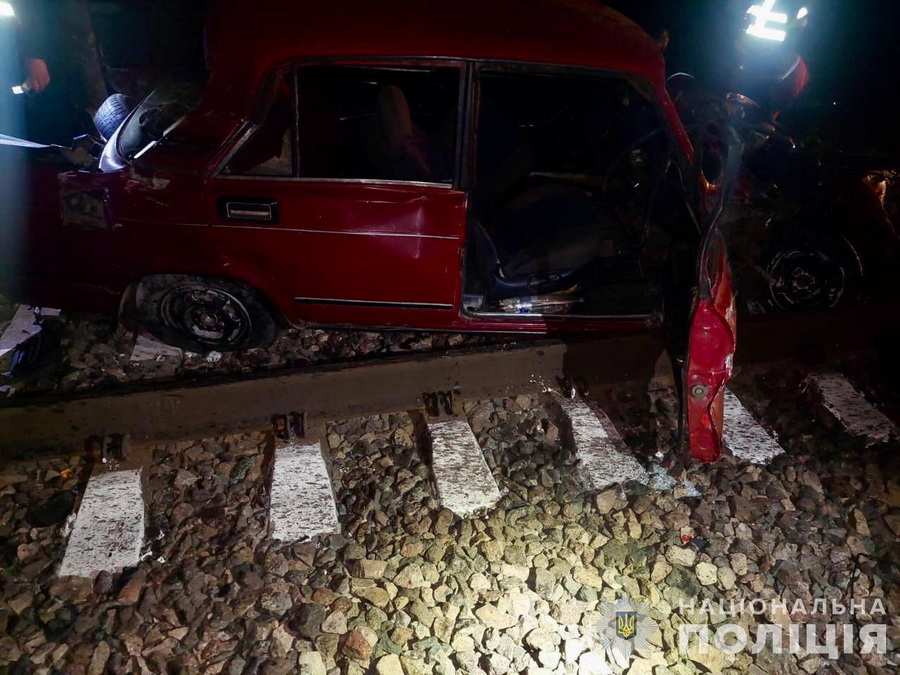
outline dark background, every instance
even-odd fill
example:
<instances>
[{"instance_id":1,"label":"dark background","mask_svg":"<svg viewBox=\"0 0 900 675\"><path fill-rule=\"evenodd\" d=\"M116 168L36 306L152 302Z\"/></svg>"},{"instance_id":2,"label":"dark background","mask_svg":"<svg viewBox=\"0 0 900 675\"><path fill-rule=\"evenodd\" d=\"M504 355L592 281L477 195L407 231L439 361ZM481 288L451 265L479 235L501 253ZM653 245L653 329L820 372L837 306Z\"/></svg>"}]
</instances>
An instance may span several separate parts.
<instances>
[{"instance_id":1,"label":"dark background","mask_svg":"<svg viewBox=\"0 0 900 675\"><path fill-rule=\"evenodd\" d=\"M829 141L839 146L863 151L900 152L900 0L808 0L810 22L800 41L800 51L810 67L811 82L792 111L783 117L785 123L814 129ZM650 30L667 27L672 37L667 56L669 72L689 71L713 86L727 90L727 70L733 62L735 44L740 34L744 12L755 0L609 0L609 4Z\"/></svg>"},{"instance_id":2,"label":"dark background","mask_svg":"<svg viewBox=\"0 0 900 675\"><path fill-rule=\"evenodd\" d=\"M810 22L801 39L800 50L809 65L812 81L793 110L781 117L783 122L802 131L811 131L831 144L847 149L871 152L900 152L900 0L808 0ZM110 83L121 90L123 81L144 70L203 67L202 32L205 0L89 0L92 20ZM665 26L672 36L667 56L669 72L688 71L698 76L705 85L721 90L730 90L728 74L734 63L736 41L742 29L744 12L756 0L609 0L609 4L652 31ZM778 0L788 8L801 0Z\"/></svg>"}]
</instances>

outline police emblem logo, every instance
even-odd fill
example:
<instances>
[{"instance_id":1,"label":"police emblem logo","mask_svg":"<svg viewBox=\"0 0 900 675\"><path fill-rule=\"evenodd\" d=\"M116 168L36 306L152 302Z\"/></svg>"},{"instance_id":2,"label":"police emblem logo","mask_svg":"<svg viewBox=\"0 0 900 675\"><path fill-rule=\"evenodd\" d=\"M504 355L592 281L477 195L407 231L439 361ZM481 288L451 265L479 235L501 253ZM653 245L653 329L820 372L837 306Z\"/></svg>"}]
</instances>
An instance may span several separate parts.
<instances>
[{"instance_id":1,"label":"police emblem logo","mask_svg":"<svg viewBox=\"0 0 900 675\"><path fill-rule=\"evenodd\" d=\"M636 634L637 611L616 611L616 635L625 640L632 640Z\"/></svg>"},{"instance_id":2,"label":"police emblem logo","mask_svg":"<svg viewBox=\"0 0 900 675\"><path fill-rule=\"evenodd\" d=\"M657 648L650 641L650 637L659 630L655 621L649 616L650 608L648 603L634 601L626 594L617 603L604 603L601 608L602 619L597 627L600 639L609 660L614 662L622 669L627 668L635 652L645 656Z\"/></svg>"}]
</instances>

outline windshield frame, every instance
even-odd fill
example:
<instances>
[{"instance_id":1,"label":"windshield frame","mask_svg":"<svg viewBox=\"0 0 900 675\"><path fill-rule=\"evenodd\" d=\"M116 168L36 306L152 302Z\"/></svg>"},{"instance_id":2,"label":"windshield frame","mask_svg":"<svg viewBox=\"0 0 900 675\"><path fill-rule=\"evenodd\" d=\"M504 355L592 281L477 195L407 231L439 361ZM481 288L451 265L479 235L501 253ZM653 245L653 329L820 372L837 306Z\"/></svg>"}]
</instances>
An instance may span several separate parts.
<instances>
[{"instance_id":1,"label":"windshield frame","mask_svg":"<svg viewBox=\"0 0 900 675\"><path fill-rule=\"evenodd\" d=\"M199 106L206 83L200 79L195 80L182 80L165 83L154 88L127 116L116 131L110 143L114 144L115 153L121 162L131 164L138 160L168 136L182 121L185 117ZM139 116L169 103L180 103L187 97L184 112L180 114L160 132L157 138L150 137L140 126ZM138 124L137 131L139 141L137 149L124 148L124 144L135 124ZM154 105L148 105L152 100ZM154 101L155 96L159 102Z\"/></svg>"}]
</instances>

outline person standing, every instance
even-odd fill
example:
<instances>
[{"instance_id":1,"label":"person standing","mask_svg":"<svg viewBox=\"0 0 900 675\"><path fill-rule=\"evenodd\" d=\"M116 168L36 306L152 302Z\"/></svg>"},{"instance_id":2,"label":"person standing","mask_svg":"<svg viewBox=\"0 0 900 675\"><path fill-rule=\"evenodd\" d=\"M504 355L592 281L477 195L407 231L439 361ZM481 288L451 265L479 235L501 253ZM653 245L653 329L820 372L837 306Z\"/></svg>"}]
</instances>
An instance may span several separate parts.
<instances>
[{"instance_id":1,"label":"person standing","mask_svg":"<svg viewBox=\"0 0 900 675\"><path fill-rule=\"evenodd\" d=\"M21 87L27 133L30 140L68 145L74 136L91 132L93 114L108 95L91 22L88 0L16 0L13 6L20 64L25 66L18 83Z\"/></svg>"},{"instance_id":2,"label":"person standing","mask_svg":"<svg viewBox=\"0 0 900 675\"><path fill-rule=\"evenodd\" d=\"M12 4L5 2L0 2L0 134L19 136L23 134L22 121L22 107L13 92L22 85L23 80L21 71L18 47L18 17Z\"/></svg>"},{"instance_id":3,"label":"person standing","mask_svg":"<svg viewBox=\"0 0 900 675\"><path fill-rule=\"evenodd\" d=\"M736 82L737 90L760 103L773 122L784 111L789 109L809 84L810 74L807 64L800 52L800 37L809 22L810 8L806 5L807 0L757 0L747 9L744 30L738 44L738 69Z\"/></svg>"},{"instance_id":4,"label":"person standing","mask_svg":"<svg viewBox=\"0 0 900 675\"><path fill-rule=\"evenodd\" d=\"M18 46L20 55L25 66L25 76L22 88L27 92L42 93L50 84L51 80L49 68L45 59L49 47L45 44L44 35L45 31L42 24L41 15L43 9L41 0L19 0L15 5L11 5L15 14L18 36Z\"/></svg>"}]
</instances>

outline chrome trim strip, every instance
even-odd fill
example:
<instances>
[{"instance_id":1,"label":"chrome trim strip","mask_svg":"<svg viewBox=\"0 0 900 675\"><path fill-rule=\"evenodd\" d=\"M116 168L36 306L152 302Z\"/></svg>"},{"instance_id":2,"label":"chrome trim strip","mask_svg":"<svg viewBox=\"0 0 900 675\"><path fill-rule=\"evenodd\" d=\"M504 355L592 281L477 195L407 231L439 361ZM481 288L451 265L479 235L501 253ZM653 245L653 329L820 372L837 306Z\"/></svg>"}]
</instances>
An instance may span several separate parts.
<instances>
[{"instance_id":1,"label":"chrome trim strip","mask_svg":"<svg viewBox=\"0 0 900 675\"><path fill-rule=\"evenodd\" d=\"M275 226L268 227L252 226L246 226L226 224L214 224L213 227L219 228L266 230L281 232L287 232L330 235L343 235L362 236L429 239L459 241L458 237L439 235L433 235L410 233L392 233L372 231L333 231L298 228L282 228Z\"/></svg>"},{"instance_id":2,"label":"chrome trim strip","mask_svg":"<svg viewBox=\"0 0 900 675\"><path fill-rule=\"evenodd\" d=\"M153 221L129 218L120 218L115 221L118 223L123 222L157 226L174 226L178 227L182 226L195 227L211 227L211 224L207 223L183 223L179 222L175 223L161 223L157 221Z\"/></svg>"},{"instance_id":3,"label":"chrome trim strip","mask_svg":"<svg viewBox=\"0 0 900 675\"><path fill-rule=\"evenodd\" d=\"M549 319L568 320L621 321L648 322L656 318L654 314L589 315L575 314L543 314L488 312L475 312L464 310L465 315L472 318L504 318L513 321L532 318Z\"/></svg>"},{"instance_id":4,"label":"chrome trim strip","mask_svg":"<svg viewBox=\"0 0 900 675\"><path fill-rule=\"evenodd\" d=\"M445 240L452 241L459 241L459 238L447 235L434 235L411 233L395 233L372 231L336 231L296 228L279 228L275 227L267 228L251 226L254 229L268 229L280 231L286 231L302 233L330 235L343 235L362 236L385 237L427 239ZM237 225L215 225L215 227L228 227L242 229L248 229Z\"/></svg>"},{"instance_id":5,"label":"chrome trim strip","mask_svg":"<svg viewBox=\"0 0 900 675\"><path fill-rule=\"evenodd\" d=\"M453 304L392 301L358 300L329 298L295 297L294 300L299 303L310 304L341 305L359 305L377 307L389 307L417 309L453 310Z\"/></svg>"},{"instance_id":6,"label":"chrome trim strip","mask_svg":"<svg viewBox=\"0 0 900 675\"><path fill-rule=\"evenodd\" d=\"M198 223L168 223L167 225L179 226L202 227L225 228L245 230L260 230L278 232L305 233L312 234L365 236L403 238L426 239L453 241L460 241L458 237L447 235L435 235L411 233L399 233L368 231L336 231L296 228L290 228L280 227L276 225L268 226L242 225L219 223L206 224ZM145 220L121 218L120 222L129 222L156 226L160 223Z\"/></svg>"},{"instance_id":7,"label":"chrome trim strip","mask_svg":"<svg viewBox=\"0 0 900 675\"><path fill-rule=\"evenodd\" d=\"M453 184L448 182L432 182L379 179L306 177L284 176L240 175L220 174L214 176L218 180L286 182L330 184L334 183L343 184L349 184L399 186L410 186L440 188L450 190L454 189Z\"/></svg>"}]
</instances>

